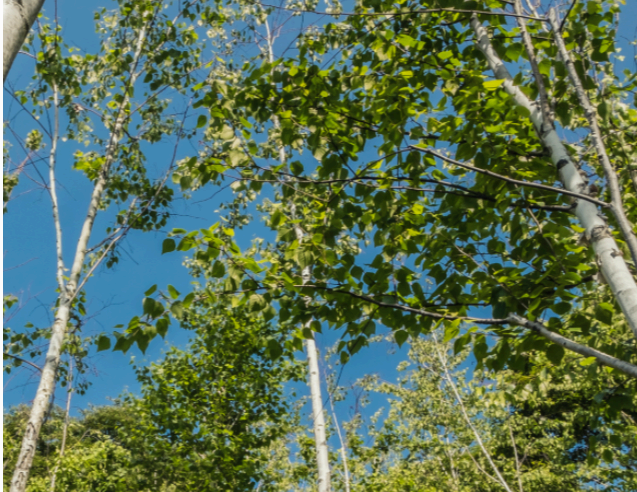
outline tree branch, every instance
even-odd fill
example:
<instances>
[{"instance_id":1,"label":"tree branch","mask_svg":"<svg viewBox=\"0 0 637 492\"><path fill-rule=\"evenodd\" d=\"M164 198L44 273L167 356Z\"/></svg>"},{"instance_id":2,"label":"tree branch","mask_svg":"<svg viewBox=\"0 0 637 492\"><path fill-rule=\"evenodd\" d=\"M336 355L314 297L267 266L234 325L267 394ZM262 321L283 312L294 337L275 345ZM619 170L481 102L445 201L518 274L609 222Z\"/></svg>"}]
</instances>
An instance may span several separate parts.
<instances>
[{"instance_id":1,"label":"tree branch","mask_svg":"<svg viewBox=\"0 0 637 492\"><path fill-rule=\"evenodd\" d=\"M3 355L13 358L23 363L27 364L41 372L43 372L41 368L35 364L27 360L15 355L9 353L5 351L3 351Z\"/></svg>"},{"instance_id":2,"label":"tree branch","mask_svg":"<svg viewBox=\"0 0 637 492\"><path fill-rule=\"evenodd\" d=\"M509 183L521 186L540 189L570 196L593 203L605 208L608 208L612 205L584 194L571 191L567 189L563 189L531 182L517 180L494 172L461 162L443 155L430 149L410 145L409 147L415 150L432 155L452 164L466 169L493 177Z\"/></svg>"}]
</instances>

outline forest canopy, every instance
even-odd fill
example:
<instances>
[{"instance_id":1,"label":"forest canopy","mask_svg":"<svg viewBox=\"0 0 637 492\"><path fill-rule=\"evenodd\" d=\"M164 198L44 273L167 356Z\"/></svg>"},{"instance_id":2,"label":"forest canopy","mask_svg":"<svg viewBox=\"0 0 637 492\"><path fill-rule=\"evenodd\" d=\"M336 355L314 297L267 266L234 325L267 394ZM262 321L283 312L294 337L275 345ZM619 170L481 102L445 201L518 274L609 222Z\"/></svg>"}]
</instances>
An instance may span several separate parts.
<instances>
[{"instance_id":1,"label":"forest canopy","mask_svg":"<svg viewBox=\"0 0 637 492\"><path fill-rule=\"evenodd\" d=\"M4 409L4 490L249 490L492 491L633 490L637 487L635 439L637 360L637 61L633 6L620 0L428 0L327 2L183 1L121 0L91 8L95 29L92 35L71 11L58 15L57 2L4 3L4 220L12 271L4 294L4 385L38 383ZM148 350L157 361L136 360L120 384L110 405L90 405L92 395L114 390L93 369L97 356L115 367ZM391 347L391 368L369 360ZM171 345L160 357L161 338ZM131 302L115 308L117 295ZM350 369L361 376L347 381Z\"/></svg>"}]
</instances>

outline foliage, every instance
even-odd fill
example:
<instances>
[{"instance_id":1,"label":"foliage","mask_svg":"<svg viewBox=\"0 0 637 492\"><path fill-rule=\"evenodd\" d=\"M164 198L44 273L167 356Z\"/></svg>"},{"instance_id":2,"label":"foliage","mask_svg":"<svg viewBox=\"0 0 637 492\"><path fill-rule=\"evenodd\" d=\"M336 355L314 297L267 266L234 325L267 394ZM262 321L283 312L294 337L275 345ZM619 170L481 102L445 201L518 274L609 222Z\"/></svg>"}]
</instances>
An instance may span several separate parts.
<instances>
[{"instance_id":1,"label":"foliage","mask_svg":"<svg viewBox=\"0 0 637 492\"><path fill-rule=\"evenodd\" d=\"M300 324L312 318L348 333L341 346L343 361L355 353L374 331L371 319L392 329L399 343L427 332L440 320L460 346L472 345L480 367L488 360L491 368L520 365L528 348L542 349L555 360L564 352L534 331L509 323L511 313L542 322L551 330L625 361L635 361L635 340L625 324L613 325L607 337L600 335L618 306L599 271L594 253L574 215L570 198L562 193L557 174L524 108L516 106L492 75L469 24L472 10L496 13L507 9L503 2L432 2L358 3L354 13L301 39L297 57L247 63L244 84L213 83L197 105L211 108L208 134L218 143L178 170L197 187L215 179L231 178L240 204L272 182L279 193L273 207L267 207L267 223L277 234L276 242L245 253L209 251L208 262L224 259L237 266L260 256L260 268L228 272L226 289L251 293L258 289L279 300L281 317ZM623 191L624 210L632 222L637 218L630 172L635 150L619 143L631 139L637 112L630 97L637 80L629 69L617 76L613 43L618 5L611 1L575 4L562 33L571 50L577 41L584 48L573 55L590 97L599 108L597 117L603 131L614 143L607 146ZM567 133L566 145L584 175L593 179L600 199L608 201L603 171L593 153L583 111L543 19L526 22L557 126ZM540 90L528 68L528 57L518 39L521 29L508 15L477 15L491 29L493 47L506 63L519 67L513 82L532 100ZM184 248L206 245L207 237L192 231ZM279 144L291 155L290 173L277 161ZM303 287L298 267L312 266L313 284ZM301 222L307 240L298 241L292 226ZM497 344L486 344L486 333L498 334ZM616 252L632 265L627 248ZM304 308L308 296L315 301L311 312ZM625 246L620 233L612 230L621 248ZM462 321L471 329L460 337ZM613 215L603 215L612 227L615 223ZM276 117L282 127L267 124ZM594 316L580 315L585 308ZM267 131L267 142L258 135Z\"/></svg>"},{"instance_id":2,"label":"foliage","mask_svg":"<svg viewBox=\"0 0 637 492\"><path fill-rule=\"evenodd\" d=\"M286 357L280 357L275 363L267 354L267 337L279 338L283 336L277 329L242 309L233 309L223 304L212 305L205 301L199 301L183 313L183 323L196 332L196 336L185 349L172 348L161 361L148 367L136 367L142 395L126 394L113 406L91 408L70 423L67 448L63 458L58 459L63 413L60 408L53 408L43 429L29 487L30 492L49 490L50 472L58 464L57 485L60 490L94 491L155 490L253 490L263 474L269 446L288 429L289 408L283 389L285 382L297 377L298 367ZM5 460L11 465L17 456L20 439L29 410L25 405L5 412L4 443Z\"/></svg>"},{"instance_id":3,"label":"foliage","mask_svg":"<svg viewBox=\"0 0 637 492\"><path fill-rule=\"evenodd\" d=\"M400 376L397 383L385 382L376 375L366 376L352 388L356 395L348 395L344 387L335 390L338 399L349 401L355 396L358 410L351 420L341 425L346 438L347 459L352 491L502 491L486 456L476 441L476 431L490 456L512 490L539 491L588 490L634 491L637 478L635 471L635 401L637 395L634 383L627 378L604 374L595 379L569 353L563 366L555 367L538 351L531 356L534 370L525 376L509 370L495 374L479 370L472 379L467 377L467 370L473 362L468 349L455 356L451 345L429 338L422 338L412 343L408 360L399 365ZM312 466L311 454L296 453L296 460L290 461L291 452L287 451L277 464L290 470L280 481L298 480L282 490L300 490L306 485L304 470ZM345 490L341 455L333 453L334 490ZM387 408L381 408L372 416L362 408L373 394L387 396ZM468 421L446 376L447 370L467 412ZM301 450L306 439L303 429L297 431L295 447ZM627 399L628 405L620 405L612 399Z\"/></svg>"}]
</instances>

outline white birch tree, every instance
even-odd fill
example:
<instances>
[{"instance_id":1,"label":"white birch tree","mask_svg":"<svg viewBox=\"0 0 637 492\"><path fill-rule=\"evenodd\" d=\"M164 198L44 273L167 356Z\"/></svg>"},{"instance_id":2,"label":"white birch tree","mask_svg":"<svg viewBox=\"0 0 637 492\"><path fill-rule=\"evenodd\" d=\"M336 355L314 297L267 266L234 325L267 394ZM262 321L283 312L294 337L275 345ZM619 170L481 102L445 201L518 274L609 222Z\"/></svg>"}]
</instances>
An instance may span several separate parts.
<instances>
[{"instance_id":1,"label":"white birch tree","mask_svg":"<svg viewBox=\"0 0 637 492\"><path fill-rule=\"evenodd\" d=\"M133 6L122 1L121 11L110 13L104 10L96 15L102 20L98 30L103 34L102 52L82 56L64 48L57 21L52 25L38 24L37 40L31 48L35 51L37 82L32 90L13 90L14 101L31 112L37 125L29 138L48 142L48 179L40 184L50 196L55 237L56 277L59 296L56 302L55 320L47 335L49 343L12 481L11 491L25 491L40 429L54 392L61 358L73 320L85 315L82 300L84 285L103 262L110 266L118 261L118 245L131 229L146 231L159 229L165 225L173 192L166 184L171 168L176 164L177 146L186 133L185 122L187 104L182 107L177 118L168 111L170 104L159 96L167 87L178 93L191 84L193 71L199 68L200 47L192 46L196 38L195 31L184 22L176 24L182 18L190 19L190 7L197 2L186 3L176 16L165 7L148 2L138 2ZM76 145L80 143L93 146L90 152L75 151L73 167L86 175L91 184L92 190L73 256L67 269L63 246L63 219L60 214L57 190L60 145ZM164 176L150 176L144 166L145 146L172 135L176 138L175 151L164 163ZM25 141L9 126L14 140L25 149L26 159L36 168L42 151L41 145ZM98 214L109 209L115 224L97 241L90 245ZM19 353L33 343L28 333L10 333L8 350ZM39 114L47 112L53 125L49 128L40 123ZM98 349L108 348L107 337L99 337ZM182 70L178 78L173 77L173 69ZM166 328L161 323L157 326L160 332Z\"/></svg>"}]
</instances>

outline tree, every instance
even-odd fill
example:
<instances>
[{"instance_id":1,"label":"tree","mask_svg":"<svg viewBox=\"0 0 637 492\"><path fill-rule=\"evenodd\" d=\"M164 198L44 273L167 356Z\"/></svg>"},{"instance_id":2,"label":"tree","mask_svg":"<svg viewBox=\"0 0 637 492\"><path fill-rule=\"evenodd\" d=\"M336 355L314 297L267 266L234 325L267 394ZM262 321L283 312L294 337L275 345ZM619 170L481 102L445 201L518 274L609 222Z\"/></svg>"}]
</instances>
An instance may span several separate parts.
<instances>
[{"instance_id":1,"label":"tree","mask_svg":"<svg viewBox=\"0 0 637 492\"><path fill-rule=\"evenodd\" d=\"M631 181L634 151L627 143L633 139L635 110L629 96L636 83L635 73L626 70L622 81L616 74L613 38L619 6L612 2L575 3L558 27L549 17L522 11L518 2L433 2L399 4L361 2L352 13L331 12L346 19L304 37L297 57L248 66L246 83L222 90L212 87L211 124L217 133L226 127L248 131L245 153L232 150L235 133L219 134L229 145L199 161L215 164L182 169L198 180L220 163L237 182L235 189L260 190L264 183L279 183L286 203L296 203L312 242L301 246L292 233L295 219L277 214L271 218L281 248L293 249L302 264L312 265L313 285L306 285L293 269L283 271L275 258L270 269L246 282L295 300L294 319L301 323L309 315L303 307L310 296L315 320L344 328L351 339L340 346L346 359L364 344L369 316L394 330L399 343L442 322L461 344L472 342L480 364L487 353L514 367L528 346L570 351L636 377L634 334L637 293L633 272L635 196ZM274 162L274 149L254 147L250 119L259 127L277 116L282 128L266 127L272 142L282 142L290 156L288 173ZM595 334L617 308L628 322L617 326L616 342L601 346ZM345 238L356 247L340 255L333 250ZM512 77L505 73L505 63L527 66ZM594 317L566 316L585 309L595 312ZM495 345L486 344L486 332L500 335ZM372 147L377 147L379 158L370 157Z\"/></svg>"},{"instance_id":2,"label":"tree","mask_svg":"<svg viewBox=\"0 0 637 492\"><path fill-rule=\"evenodd\" d=\"M631 378L606 372L597 378L590 378L588 367L581 366L574 355L568 353L562 366L553 365L539 350L529 354L530 371L524 375L507 369L495 375L489 371L477 371L470 380L466 375L472 359L469 349L455 355L451 345L435 339L443 334L439 331L432 336L413 341L408 360L399 365L401 375L397 383L386 382L372 374L356 384L368 394L375 393L387 396L387 408L378 410L366 426L363 418L357 416L346 425L353 490L494 491L633 490L635 486L634 410L635 386Z\"/></svg>"},{"instance_id":3,"label":"tree","mask_svg":"<svg viewBox=\"0 0 637 492\"><path fill-rule=\"evenodd\" d=\"M268 354L268 339L283 341L286 335L274 325L252 315L247 307L236 307L199 295L197 300L183 309L180 318L185 328L193 330L194 336L186 348L171 348L162 360L148 367L138 366L136 370L142 395L124 394L113 406L91 408L70 422L65 454L61 454L65 413L56 406L48 417L38 442L38 450L28 488L29 492L51 490L51 478L55 476L58 490L96 491L111 492L129 490L151 491L196 490L254 490L265 475L271 446L288 431L289 405L284 390L285 382L298 379L298 365L287 352L275 360ZM5 466L15 464L29 408L22 406L10 410L5 416L4 437Z\"/></svg>"},{"instance_id":4,"label":"tree","mask_svg":"<svg viewBox=\"0 0 637 492\"><path fill-rule=\"evenodd\" d=\"M98 31L103 33L102 53L81 55L63 46L58 25L39 25L35 46L28 49L36 51L34 85L27 90L14 91L13 96L21 107L28 107L37 127L24 139L14 132L14 138L22 146L26 160L32 162L43 153L43 146L48 139L48 180L40 184L50 195L56 242L56 278L59 292L54 323L50 330L40 330L51 337L37 393L34 399L11 489L15 491L24 490L39 434L55 385L61 355L70 342L68 334L79 330L84 313L83 288L97 267L105 260L108 266L118 262L116 246L131 229L146 231L162 228L169 216L166 209L174 193L165 185L171 168L175 163L175 153L166 164L167 173L164 177L149 176L144 166L146 145L158 142L165 135L177 135L177 142L187 134L183 111L181 122L168 112L169 104L160 93L167 88L178 91L192 84L191 72L199 66L199 48L192 46L197 36L185 22L176 26L175 22L183 16L190 21L195 17L187 4L175 17L169 17L164 7L148 2L137 2L133 5L121 2L121 11L111 14L104 10L96 16L102 21ZM69 273L66 269L62 246L63 234L58 206L56 168L60 147L66 140L71 145L81 143L94 147L90 152L75 151L74 168L85 174L91 183L92 191ZM97 214L110 207L120 209L111 215L115 221L101 241L89 246ZM33 339L27 332L5 333L11 354L18 354L32 344ZM45 112L51 117L52 125L48 128L37 120ZM62 128L61 112L66 112L68 127ZM178 78L173 76L172 67L182 72ZM101 131L92 130L94 125L102 127ZM165 65L167 58L171 63L171 70ZM136 124L138 133L131 135Z\"/></svg>"}]
</instances>

